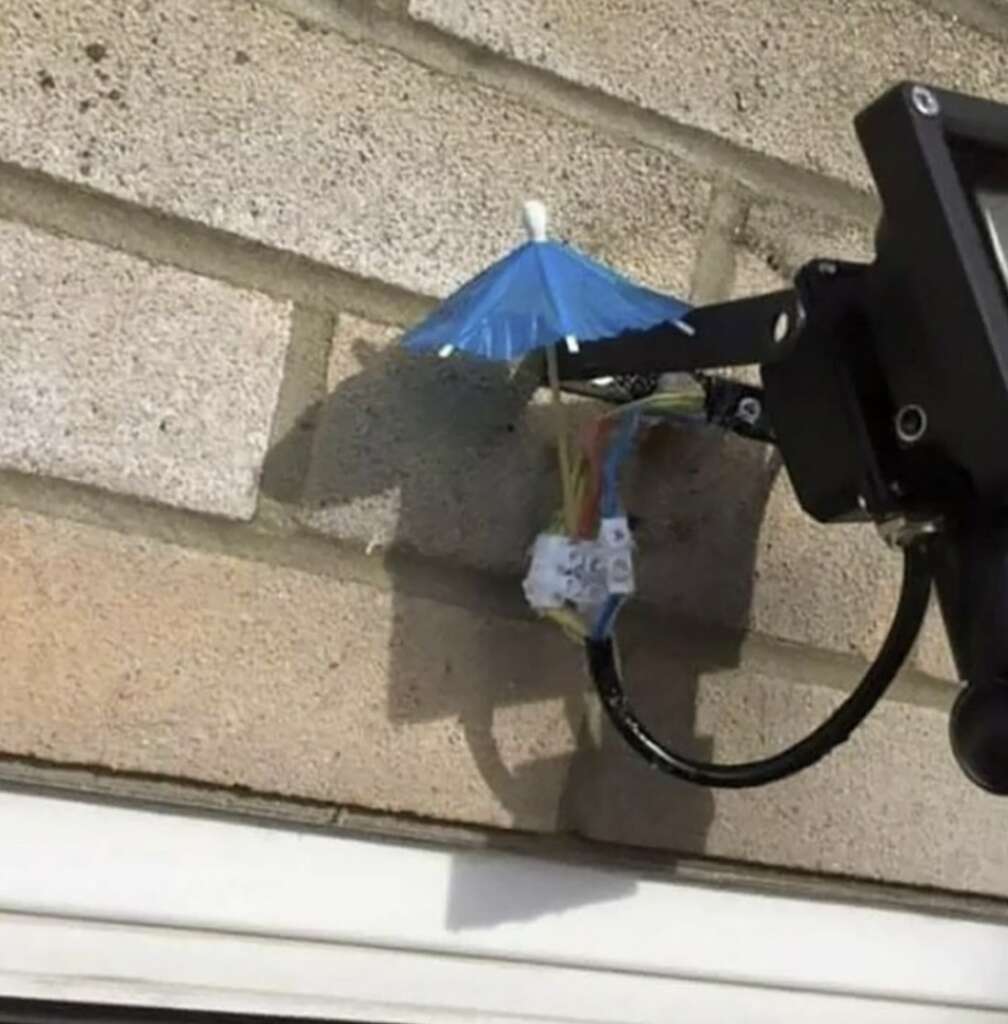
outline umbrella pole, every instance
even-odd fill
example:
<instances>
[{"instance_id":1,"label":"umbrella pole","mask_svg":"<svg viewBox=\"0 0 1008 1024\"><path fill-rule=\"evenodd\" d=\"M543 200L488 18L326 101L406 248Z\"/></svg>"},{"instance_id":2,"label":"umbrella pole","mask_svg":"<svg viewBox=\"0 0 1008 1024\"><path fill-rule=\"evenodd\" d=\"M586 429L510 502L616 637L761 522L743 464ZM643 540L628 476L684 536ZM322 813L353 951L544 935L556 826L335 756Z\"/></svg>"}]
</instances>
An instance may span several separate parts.
<instances>
[{"instance_id":1,"label":"umbrella pole","mask_svg":"<svg viewBox=\"0 0 1008 1024\"><path fill-rule=\"evenodd\" d=\"M574 536L577 526L573 498L567 433L559 381L558 362L554 345L546 345L547 374L553 400L557 438L557 448L562 490L564 524L568 535Z\"/></svg>"}]
</instances>

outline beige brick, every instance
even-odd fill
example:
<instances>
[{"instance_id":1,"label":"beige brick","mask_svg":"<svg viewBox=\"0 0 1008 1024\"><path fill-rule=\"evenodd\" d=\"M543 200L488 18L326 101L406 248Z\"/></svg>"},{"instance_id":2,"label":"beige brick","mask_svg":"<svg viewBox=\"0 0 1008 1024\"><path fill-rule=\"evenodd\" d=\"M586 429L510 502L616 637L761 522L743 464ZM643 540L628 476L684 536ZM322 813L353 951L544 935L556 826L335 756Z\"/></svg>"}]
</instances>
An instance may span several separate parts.
<instances>
[{"instance_id":1,"label":"beige brick","mask_svg":"<svg viewBox=\"0 0 1008 1024\"><path fill-rule=\"evenodd\" d=\"M748 212L740 241L748 252L762 258L769 268L787 280L787 284L773 283L766 287L786 287L797 270L811 260L822 258L869 262L874 256L873 233L861 225L849 223L814 211L777 202L762 202L756 201ZM740 280L736 287L740 295L745 291Z\"/></svg>"},{"instance_id":2,"label":"beige brick","mask_svg":"<svg viewBox=\"0 0 1008 1024\"><path fill-rule=\"evenodd\" d=\"M288 340L287 307L258 295L92 245L51 237L18 225L0 222L0 375L4 409L0 419L0 465L81 481L179 506L236 517L251 516Z\"/></svg>"},{"instance_id":3,"label":"beige brick","mask_svg":"<svg viewBox=\"0 0 1008 1024\"><path fill-rule=\"evenodd\" d=\"M914 79L1006 100L1002 44L911 0L880 0L843 5L831 0L760 0L754 3L696 3L685 0L634 0L630 2L584 3L579 0L480 0L468 4L451 0L410 0L410 13L488 47L724 137L746 147L864 185L869 179L851 123L855 113L896 80Z\"/></svg>"},{"instance_id":4,"label":"beige brick","mask_svg":"<svg viewBox=\"0 0 1008 1024\"><path fill-rule=\"evenodd\" d=\"M308 27L268 6L232 0L183 0L170 4L127 4L106 0L62 0L37 8L14 4L0 28L1 158L425 293L444 293L523 237L517 212L522 200L538 195L550 204L558 233L660 287L684 292L707 193L707 184L660 154L513 103L503 95L426 69L391 52Z\"/></svg>"},{"instance_id":5,"label":"beige brick","mask_svg":"<svg viewBox=\"0 0 1008 1024\"><path fill-rule=\"evenodd\" d=\"M844 745L818 765L787 780L760 789L703 791L664 778L633 757L607 732L600 748L574 763L567 823L598 839L702 851L716 857L961 890L1004 894L1008 889L1008 807L1001 799L979 792L961 776L948 749L946 711L884 701ZM796 740L824 719L841 698L815 686L786 685L767 674L735 670L728 650L720 662L670 661L658 678L630 661L627 668L646 719L658 734L701 757L730 761L769 754ZM696 692L695 681L698 670L707 678Z\"/></svg>"},{"instance_id":6,"label":"beige brick","mask_svg":"<svg viewBox=\"0 0 1008 1024\"><path fill-rule=\"evenodd\" d=\"M778 271L770 264L776 260L772 253L762 253L749 248L741 248L736 251L735 260L735 275L733 297L741 297L759 294L792 286L793 279L789 274Z\"/></svg>"},{"instance_id":7,"label":"beige brick","mask_svg":"<svg viewBox=\"0 0 1008 1024\"><path fill-rule=\"evenodd\" d=\"M0 512L0 629L5 639L0 749L21 755L181 777L444 819L547 831L570 828L606 840L911 883L1008 894L1008 805L972 788L951 763L943 710L886 702L855 737L821 765L791 781L757 791L715 794L669 781L635 759L612 731L584 715L581 655L546 624L488 617L480 611L416 596L416 589L378 589L331 576L336 562L307 573L7 510ZM721 636L630 619L623 648L630 689L657 733L703 756L731 759L775 749L818 722L840 698L835 690L791 683L802 667L792 653L733 642Z\"/></svg>"},{"instance_id":8,"label":"beige brick","mask_svg":"<svg viewBox=\"0 0 1008 1024\"><path fill-rule=\"evenodd\" d=\"M574 743L563 705L580 687L577 652L553 630L336 579L188 550L155 541L0 511L0 622L5 640L0 746L9 752L156 773L456 820L551 829L564 774L549 759ZM535 714L520 713L521 731L510 736L516 705L534 705Z\"/></svg>"},{"instance_id":9,"label":"beige brick","mask_svg":"<svg viewBox=\"0 0 1008 1024\"><path fill-rule=\"evenodd\" d=\"M330 395L316 415L317 431L307 491L307 523L328 533L375 547L399 546L481 567L517 571L523 567L527 546L560 503L552 411L521 373L513 380L507 367L463 358L441 360L411 355L398 348L396 331L343 315L336 330L329 372ZM571 422L584 405L571 402Z\"/></svg>"}]
</instances>

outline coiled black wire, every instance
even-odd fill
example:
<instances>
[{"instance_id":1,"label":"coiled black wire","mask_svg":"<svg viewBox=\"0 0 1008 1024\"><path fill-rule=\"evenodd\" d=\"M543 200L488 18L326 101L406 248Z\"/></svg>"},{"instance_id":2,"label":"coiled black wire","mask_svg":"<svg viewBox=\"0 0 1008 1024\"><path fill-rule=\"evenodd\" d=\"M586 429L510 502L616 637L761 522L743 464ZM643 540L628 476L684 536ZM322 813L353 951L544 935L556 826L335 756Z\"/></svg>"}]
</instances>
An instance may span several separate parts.
<instances>
[{"instance_id":1,"label":"coiled black wire","mask_svg":"<svg viewBox=\"0 0 1008 1024\"><path fill-rule=\"evenodd\" d=\"M924 549L908 545L904 550L903 580L896 612L880 651L857 687L825 721L804 738L779 753L760 760L733 764L719 764L697 761L669 750L652 735L637 717L624 691L612 639L587 641L586 646L590 673L609 718L627 742L653 767L691 783L720 788L741 788L757 786L782 779L814 764L847 738L871 711L890 684L908 655L917 637L927 608L931 586L931 576Z\"/></svg>"}]
</instances>

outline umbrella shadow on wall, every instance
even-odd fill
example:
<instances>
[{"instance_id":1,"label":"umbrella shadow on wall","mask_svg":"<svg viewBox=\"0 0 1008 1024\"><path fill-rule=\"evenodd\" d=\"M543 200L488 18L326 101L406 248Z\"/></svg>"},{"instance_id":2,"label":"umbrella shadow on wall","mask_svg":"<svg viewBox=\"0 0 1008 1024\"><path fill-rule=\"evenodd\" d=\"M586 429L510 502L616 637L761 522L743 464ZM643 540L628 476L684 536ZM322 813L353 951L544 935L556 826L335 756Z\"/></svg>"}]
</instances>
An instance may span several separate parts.
<instances>
[{"instance_id":1,"label":"umbrella shadow on wall","mask_svg":"<svg viewBox=\"0 0 1008 1024\"><path fill-rule=\"evenodd\" d=\"M687 854L702 853L715 807L710 793L650 771L593 712L580 650L549 624L537 624L524 606L518 580L528 545L559 504L552 412L535 393L537 374L459 357L446 360L413 355L363 337L348 342L352 365L331 393L269 451L262 487L272 498L302 507L306 522L369 546L391 571L395 587L388 678L388 715L409 745L409 725L444 722L461 760L476 766L484 795L440 793L437 764L416 764L417 785L431 788L431 803L462 819L476 800L502 824L523 830L564 833ZM775 470L760 447L713 432L665 427L645 441L628 493L630 512L642 515L640 569L643 588L668 600L673 612L629 610L621 621L621 648L632 695L656 733L682 751L703 759L712 756L712 740L694 730L698 683L704 675L736 666L750 601L757 537ZM504 919L521 919L621 895L627 885L601 873L579 873L570 886L516 888L506 902L488 900L484 883L460 861L447 914L450 927L481 927ZM699 628L688 620L718 621L724 628ZM461 614L466 593L479 598ZM592 412L582 403L571 417Z\"/></svg>"}]
</instances>

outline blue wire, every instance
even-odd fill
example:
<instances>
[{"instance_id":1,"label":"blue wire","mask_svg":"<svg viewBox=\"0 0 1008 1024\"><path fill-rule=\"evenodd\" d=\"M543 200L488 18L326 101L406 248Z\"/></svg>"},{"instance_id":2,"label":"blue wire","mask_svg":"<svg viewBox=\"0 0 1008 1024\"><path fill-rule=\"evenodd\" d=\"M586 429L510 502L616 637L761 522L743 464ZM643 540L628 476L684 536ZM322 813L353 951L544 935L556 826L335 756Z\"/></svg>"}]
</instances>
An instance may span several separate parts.
<instances>
[{"instance_id":1,"label":"blue wire","mask_svg":"<svg viewBox=\"0 0 1008 1024\"><path fill-rule=\"evenodd\" d=\"M598 641L606 638L611 631L617 616L624 603L623 597L616 595L609 595L603 605L591 635L592 639Z\"/></svg>"},{"instance_id":2,"label":"blue wire","mask_svg":"<svg viewBox=\"0 0 1008 1024\"><path fill-rule=\"evenodd\" d=\"M604 456L602 467L602 492L600 498L600 512L603 519L618 516L623 512L618 489L620 468L633 449L633 443L640 421L640 414L636 410L621 417L619 427ZM591 633L593 640L601 640L608 636L625 601L621 595L609 595L601 608Z\"/></svg>"},{"instance_id":3,"label":"blue wire","mask_svg":"<svg viewBox=\"0 0 1008 1024\"><path fill-rule=\"evenodd\" d=\"M621 466L632 450L634 438L640 422L640 413L635 411L621 419L619 428L614 439L610 444L603 462L602 471L602 494L600 500L600 509L603 519L619 515L621 511L621 504L618 491L618 479Z\"/></svg>"}]
</instances>

